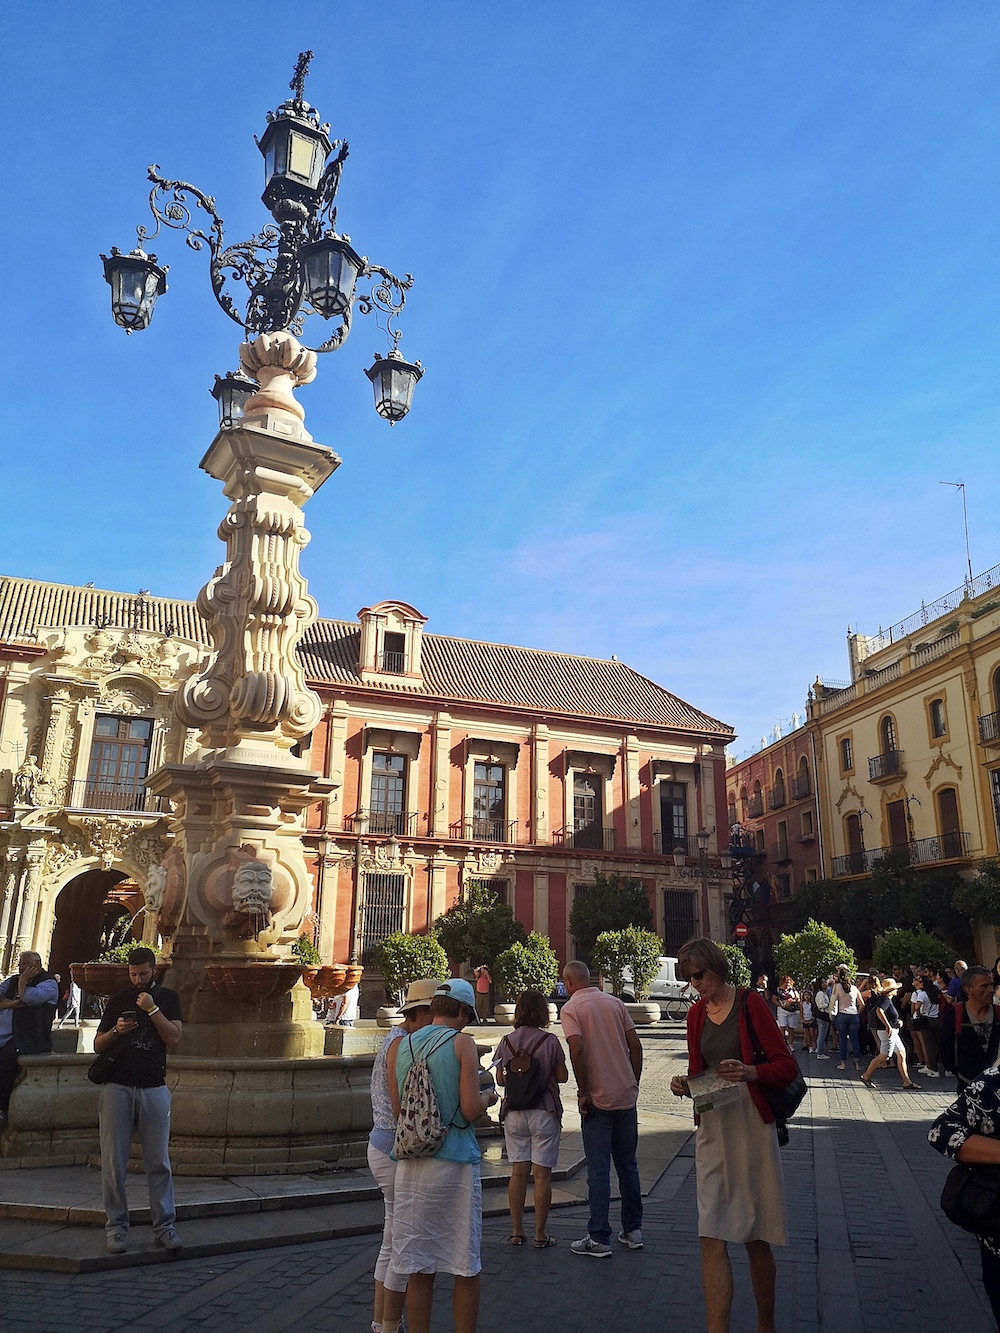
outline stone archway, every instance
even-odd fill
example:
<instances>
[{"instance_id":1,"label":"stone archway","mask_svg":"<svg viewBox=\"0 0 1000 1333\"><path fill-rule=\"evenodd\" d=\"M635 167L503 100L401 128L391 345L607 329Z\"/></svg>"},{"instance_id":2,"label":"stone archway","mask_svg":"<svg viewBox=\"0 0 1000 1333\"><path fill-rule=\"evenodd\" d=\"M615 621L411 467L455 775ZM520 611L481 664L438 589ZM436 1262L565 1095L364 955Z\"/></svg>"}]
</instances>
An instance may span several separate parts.
<instances>
[{"instance_id":1,"label":"stone archway","mask_svg":"<svg viewBox=\"0 0 1000 1333\"><path fill-rule=\"evenodd\" d=\"M60 975L64 986L69 984L70 964L95 958L112 931L115 921L125 913L132 917L142 904L141 892L123 872L95 867L81 872L68 882L59 893L55 905L55 920L48 962L49 970Z\"/></svg>"}]
</instances>

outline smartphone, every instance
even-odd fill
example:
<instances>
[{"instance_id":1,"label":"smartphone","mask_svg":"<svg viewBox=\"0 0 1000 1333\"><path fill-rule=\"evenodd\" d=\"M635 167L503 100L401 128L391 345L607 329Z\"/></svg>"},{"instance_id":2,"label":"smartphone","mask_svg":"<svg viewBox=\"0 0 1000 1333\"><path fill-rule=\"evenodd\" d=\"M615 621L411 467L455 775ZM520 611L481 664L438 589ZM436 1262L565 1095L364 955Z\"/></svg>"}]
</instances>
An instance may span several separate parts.
<instances>
[{"instance_id":1,"label":"smartphone","mask_svg":"<svg viewBox=\"0 0 1000 1333\"><path fill-rule=\"evenodd\" d=\"M137 1011L133 1009L134 1010L126 1010L122 1012L121 1017L128 1022L137 1022Z\"/></svg>"}]
</instances>

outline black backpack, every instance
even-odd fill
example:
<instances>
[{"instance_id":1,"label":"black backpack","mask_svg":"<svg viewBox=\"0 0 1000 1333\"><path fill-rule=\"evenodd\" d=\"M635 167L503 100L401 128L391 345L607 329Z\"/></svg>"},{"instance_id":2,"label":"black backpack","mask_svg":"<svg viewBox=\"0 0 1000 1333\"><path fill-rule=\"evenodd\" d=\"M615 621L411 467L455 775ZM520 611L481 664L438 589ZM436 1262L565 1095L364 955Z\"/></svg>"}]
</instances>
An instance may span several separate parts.
<instances>
[{"instance_id":1,"label":"black backpack","mask_svg":"<svg viewBox=\"0 0 1000 1333\"><path fill-rule=\"evenodd\" d=\"M522 1051L515 1051L503 1065L505 1095L502 1109L504 1114L509 1111L526 1111L541 1108L548 1080L535 1054L549 1034L542 1032L534 1045Z\"/></svg>"}]
</instances>

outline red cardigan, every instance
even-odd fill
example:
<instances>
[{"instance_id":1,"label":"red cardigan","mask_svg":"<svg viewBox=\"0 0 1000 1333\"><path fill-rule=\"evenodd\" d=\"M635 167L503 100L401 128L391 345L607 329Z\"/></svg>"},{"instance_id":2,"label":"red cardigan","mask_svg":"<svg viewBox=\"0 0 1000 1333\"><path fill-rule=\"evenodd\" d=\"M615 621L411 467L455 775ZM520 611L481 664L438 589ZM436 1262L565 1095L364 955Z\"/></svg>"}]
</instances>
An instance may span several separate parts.
<instances>
[{"instance_id":1,"label":"red cardigan","mask_svg":"<svg viewBox=\"0 0 1000 1333\"><path fill-rule=\"evenodd\" d=\"M738 1024L742 1059L745 1064L753 1064L753 1048L742 1008L743 994L761 1049L767 1058L765 1063L757 1064L757 1081L748 1083L748 1090L764 1122L771 1123L776 1119L757 1083L777 1088L787 1087L799 1073L798 1065L782 1037L772 1010L755 990L743 992L738 988L734 1003L741 1006ZM707 1012L705 1002L702 998L689 1009L687 1017L687 1038L689 1061L689 1077L703 1073L707 1067L701 1052L701 1039Z\"/></svg>"}]
</instances>

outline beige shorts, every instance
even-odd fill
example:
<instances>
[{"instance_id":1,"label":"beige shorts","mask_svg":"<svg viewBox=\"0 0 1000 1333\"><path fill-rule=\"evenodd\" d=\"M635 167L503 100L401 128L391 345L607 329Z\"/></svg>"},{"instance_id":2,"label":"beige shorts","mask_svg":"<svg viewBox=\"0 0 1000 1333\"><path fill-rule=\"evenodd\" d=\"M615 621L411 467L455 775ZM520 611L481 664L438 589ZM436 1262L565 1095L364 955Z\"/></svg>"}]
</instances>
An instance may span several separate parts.
<instances>
[{"instance_id":1,"label":"beige shorts","mask_svg":"<svg viewBox=\"0 0 1000 1333\"><path fill-rule=\"evenodd\" d=\"M527 1162L552 1169L557 1165L561 1133L561 1122L555 1114L542 1108L526 1111L510 1111L504 1116L503 1127L508 1161L512 1163Z\"/></svg>"},{"instance_id":2,"label":"beige shorts","mask_svg":"<svg viewBox=\"0 0 1000 1333\"><path fill-rule=\"evenodd\" d=\"M790 1012L784 1009L779 1007L776 1012L777 1021L779 1028L789 1028L793 1029L797 1028L799 1021L799 1011Z\"/></svg>"}]
</instances>

